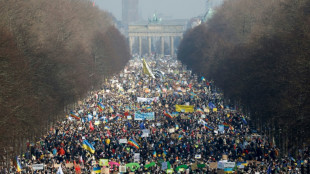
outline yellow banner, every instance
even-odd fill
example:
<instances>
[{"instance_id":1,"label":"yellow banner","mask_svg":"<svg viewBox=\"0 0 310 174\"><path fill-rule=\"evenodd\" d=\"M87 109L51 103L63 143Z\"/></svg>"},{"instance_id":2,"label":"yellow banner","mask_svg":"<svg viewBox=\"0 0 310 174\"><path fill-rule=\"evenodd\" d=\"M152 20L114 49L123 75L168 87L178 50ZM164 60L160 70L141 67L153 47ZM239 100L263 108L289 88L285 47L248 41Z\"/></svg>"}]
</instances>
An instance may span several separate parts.
<instances>
[{"instance_id":1,"label":"yellow banner","mask_svg":"<svg viewBox=\"0 0 310 174\"><path fill-rule=\"evenodd\" d=\"M177 112L194 112L194 106L192 105L186 106L188 105L175 105L175 108Z\"/></svg>"}]
</instances>

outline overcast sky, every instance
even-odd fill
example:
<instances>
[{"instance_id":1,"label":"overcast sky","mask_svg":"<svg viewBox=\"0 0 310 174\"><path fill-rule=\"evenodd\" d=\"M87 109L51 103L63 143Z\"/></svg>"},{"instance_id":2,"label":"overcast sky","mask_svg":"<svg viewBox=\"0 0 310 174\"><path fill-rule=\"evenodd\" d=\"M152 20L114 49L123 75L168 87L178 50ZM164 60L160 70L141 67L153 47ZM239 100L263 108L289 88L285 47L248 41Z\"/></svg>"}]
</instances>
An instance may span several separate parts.
<instances>
[{"instance_id":1,"label":"overcast sky","mask_svg":"<svg viewBox=\"0 0 310 174\"><path fill-rule=\"evenodd\" d=\"M141 17L146 20L150 17L152 17L153 13L155 12L161 15L158 17L173 19L189 19L204 14L206 10L206 0L140 0L139 3L139 9ZM96 0L96 5L97 5L102 9L112 13L118 20L121 20L122 2L122 0Z\"/></svg>"}]
</instances>

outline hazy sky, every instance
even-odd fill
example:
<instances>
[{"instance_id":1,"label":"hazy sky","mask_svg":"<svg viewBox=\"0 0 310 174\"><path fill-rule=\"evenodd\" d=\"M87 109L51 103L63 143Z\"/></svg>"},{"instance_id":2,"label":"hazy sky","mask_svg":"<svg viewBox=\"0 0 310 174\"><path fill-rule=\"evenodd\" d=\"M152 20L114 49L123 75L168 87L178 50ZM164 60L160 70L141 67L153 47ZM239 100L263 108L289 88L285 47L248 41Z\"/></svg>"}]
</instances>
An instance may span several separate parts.
<instances>
[{"instance_id":1,"label":"hazy sky","mask_svg":"<svg viewBox=\"0 0 310 174\"><path fill-rule=\"evenodd\" d=\"M206 10L206 0L139 0L139 9L141 17L146 20L153 15L154 11L158 14L162 14L158 17L162 17L163 19L167 18L174 19L189 19L196 16L204 14ZM96 0L96 6L97 4L100 8L112 13L118 20L121 20L122 2L122 0Z\"/></svg>"}]
</instances>

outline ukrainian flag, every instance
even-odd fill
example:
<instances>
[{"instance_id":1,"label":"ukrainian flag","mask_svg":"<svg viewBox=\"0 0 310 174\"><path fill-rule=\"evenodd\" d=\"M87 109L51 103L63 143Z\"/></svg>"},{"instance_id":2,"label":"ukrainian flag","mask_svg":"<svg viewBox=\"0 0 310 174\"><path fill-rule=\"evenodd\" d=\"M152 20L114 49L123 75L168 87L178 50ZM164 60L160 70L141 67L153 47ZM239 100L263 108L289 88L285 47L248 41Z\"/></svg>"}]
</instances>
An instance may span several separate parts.
<instances>
[{"instance_id":1,"label":"ukrainian flag","mask_svg":"<svg viewBox=\"0 0 310 174\"><path fill-rule=\"evenodd\" d=\"M86 140L84 140L83 143L82 147L86 150L91 151L89 152L93 153L95 152L95 148Z\"/></svg>"},{"instance_id":2,"label":"ukrainian flag","mask_svg":"<svg viewBox=\"0 0 310 174\"><path fill-rule=\"evenodd\" d=\"M101 173L101 169L98 165L98 167L94 167L93 169L93 173L99 173L100 174Z\"/></svg>"},{"instance_id":3,"label":"ukrainian flag","mask_svg":"<svg viewBox=\"0 0 310 174\"><path fill-rule=\"evenodd\" d=\"M225 168L224 171L225 174L228 173L233 173L233 168Z\"/></svg>"}]
</instances>

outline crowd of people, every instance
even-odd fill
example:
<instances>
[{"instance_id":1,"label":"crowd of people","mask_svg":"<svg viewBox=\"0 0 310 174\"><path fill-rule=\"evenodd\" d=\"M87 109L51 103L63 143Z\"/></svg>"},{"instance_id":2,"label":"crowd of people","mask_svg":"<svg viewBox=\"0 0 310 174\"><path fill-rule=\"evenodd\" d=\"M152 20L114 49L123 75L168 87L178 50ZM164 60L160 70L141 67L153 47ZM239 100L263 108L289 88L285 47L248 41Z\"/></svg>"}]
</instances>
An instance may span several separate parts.
<instances>
[{"instance_id":1,"label":"crowd of people","mask_svg":"<svg viewBox=\"0 0 310 174\"><path fill-rule=\"evenodd\" d=\"M100 91L93 92L67 115L66 119L60 122L45 136L38 142L28 144L27 151L18 157L22 173L56 173L60 171L64 173L100 173L99 169L107 169L111 172L121 172L119 166L125 166L126 172L143 173L164 173L173 171L173 173L230 173L234 172L245 173L301 173L309 155L309 151L305 151L302 159L295 159L279 154L279 150L267 137L253 132L249 126L247 117L233 106L224 102L223 95L214 88L212 83L202 77L192 74L190 70L185 69L177 59L167 58L148 58L150 69L144 68L141 60L137 58L131 60L122 72L105 83ZM33 170L32 164L44 164L44 170ZM103 167L101 163L102 158L115 165ZM10 172L18 171L16 167L12 167ZM139 164L134 167L125 164ZM150 73L152 68L155 79Z\"/></svg>"}]
</instances>

